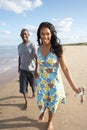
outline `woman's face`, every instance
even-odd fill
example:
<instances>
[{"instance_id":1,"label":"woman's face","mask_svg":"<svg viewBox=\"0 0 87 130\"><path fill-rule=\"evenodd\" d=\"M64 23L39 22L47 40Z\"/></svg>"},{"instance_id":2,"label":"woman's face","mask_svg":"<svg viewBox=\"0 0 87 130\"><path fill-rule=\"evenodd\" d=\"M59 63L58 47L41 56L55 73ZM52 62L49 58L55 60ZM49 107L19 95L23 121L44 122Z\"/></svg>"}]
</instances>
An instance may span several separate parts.
<instances>
[{"instance_id":1,"label":"woman's face","mask_svg":"<svg viewBox=\"0 0 87 130\"><path fill-rule=\"evenodd\" d=\"M40 32L40 36L42 43L48 45L46 44L50 44L52 34L51 36L51 32L49 28L45 27L41 29Z\"/></svg>"}]
</instances>

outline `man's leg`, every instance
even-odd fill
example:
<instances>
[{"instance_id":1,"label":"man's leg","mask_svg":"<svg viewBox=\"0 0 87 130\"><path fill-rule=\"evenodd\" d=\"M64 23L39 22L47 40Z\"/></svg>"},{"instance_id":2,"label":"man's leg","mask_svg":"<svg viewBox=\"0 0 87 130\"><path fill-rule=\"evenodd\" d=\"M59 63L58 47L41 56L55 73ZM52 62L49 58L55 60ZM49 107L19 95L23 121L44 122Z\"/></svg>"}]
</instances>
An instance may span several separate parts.
<instances>
[{"instance_id":1,"label":"man's leg","mask_svg":"<svg viewBox=\"0 0 87 130\"><path fill-rule=\"evenodd\" d=\"M28 106L28 94L26 93L24 94L22 95L24 95L25 103L23 109L26 110Z\"/></svg>"},{"instance_id":2,"label":"man's leg","mask_svg":"<svg viewBox=\"0 0 87 130\"><path fill-rule=\"evenodd\" d=\"M27 100L28 96L28 82L27 75L26 71L22 70L20 72L20 92L23 94L25 102L23 108L23 109L27 109L28 103L28 98Z\"/></svg>"},{"instance_id":3,"label":"man's leg","mask_svg":"<svg viewBox=\"0 0 87 130\"><path fill-rule=\"evenodd\" d=\"M34 76L34 72L30 72L29 80L31 89L32 89L32 97L35 97L36 93L35 95L36 89L36 82Z\"/></svg>"}]
</instances>

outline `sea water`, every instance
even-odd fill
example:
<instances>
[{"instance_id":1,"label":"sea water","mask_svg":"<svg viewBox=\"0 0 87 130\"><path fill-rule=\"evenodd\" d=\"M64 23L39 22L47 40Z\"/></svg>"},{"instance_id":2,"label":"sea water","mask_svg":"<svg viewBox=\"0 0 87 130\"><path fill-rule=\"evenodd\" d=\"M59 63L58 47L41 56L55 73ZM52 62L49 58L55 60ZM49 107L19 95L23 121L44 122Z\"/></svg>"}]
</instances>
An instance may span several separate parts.
<instances>
[{"instance_id":1,"label":"sea water","mask_svg":"<svg viewBox=\"0 0 87 130\"><path fill-rule=\"evenodd\" d=\"M17 46L0 46L0 75L5 72L11 69L12 69L17 66L17 62L18 54Z\"/></svg>"}]
</instances>

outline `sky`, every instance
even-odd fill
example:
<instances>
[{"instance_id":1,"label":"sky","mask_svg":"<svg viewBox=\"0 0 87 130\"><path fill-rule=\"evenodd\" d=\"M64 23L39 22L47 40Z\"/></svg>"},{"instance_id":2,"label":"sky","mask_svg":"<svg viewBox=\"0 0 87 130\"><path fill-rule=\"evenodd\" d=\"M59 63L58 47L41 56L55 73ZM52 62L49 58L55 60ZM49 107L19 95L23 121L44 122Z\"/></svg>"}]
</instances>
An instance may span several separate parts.
<instances>
[{"instance_id":1,"label":"sky","mask_svg":"<svg viewBox=\"0 0 87 130\"><path fill-rule=\"evenodd\" d=\"M20 44L22 40L21 41L20 33L23 28L27 28L29 30L30 34L30 39L33 43L37 44L37 37L36 35L37 29L40 23L43 22L47 21L53 23L57 31L58 38L60 38L61 42L61 44L72 43L87 42L87 0L0 0L0 45L16 45Z\"/></svg>"}]
</instances>

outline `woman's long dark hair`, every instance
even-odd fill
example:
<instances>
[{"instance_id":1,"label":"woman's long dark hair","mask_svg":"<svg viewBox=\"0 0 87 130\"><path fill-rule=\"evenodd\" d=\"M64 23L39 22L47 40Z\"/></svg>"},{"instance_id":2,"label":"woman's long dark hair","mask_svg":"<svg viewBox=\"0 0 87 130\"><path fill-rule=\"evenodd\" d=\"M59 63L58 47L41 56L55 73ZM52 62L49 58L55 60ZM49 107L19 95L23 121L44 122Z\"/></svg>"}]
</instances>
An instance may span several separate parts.
<instances>
[{"instance_id":1,"label":"woman's long dark hair","mask_svg":"<svg viewBox=\"0 0 87 130\"><path fill-rule=\"evenodd\" d=\"M39 46L44 43L41 42L40 36L40 32L42 28L49 28L51 32L52 37L51 38L51 42L52 48L54 52L57 56L57 57L61 57L61 56L63 52L62 45L60 45L60 40L57 36L57 33L55 28L54 25L48 22L42 22L39 26L37 32L37 38L38 44Z\"/></svg>"}]
</instances>

